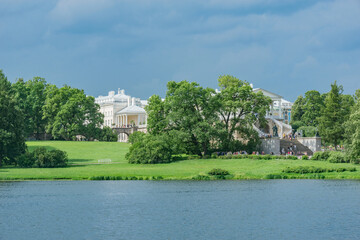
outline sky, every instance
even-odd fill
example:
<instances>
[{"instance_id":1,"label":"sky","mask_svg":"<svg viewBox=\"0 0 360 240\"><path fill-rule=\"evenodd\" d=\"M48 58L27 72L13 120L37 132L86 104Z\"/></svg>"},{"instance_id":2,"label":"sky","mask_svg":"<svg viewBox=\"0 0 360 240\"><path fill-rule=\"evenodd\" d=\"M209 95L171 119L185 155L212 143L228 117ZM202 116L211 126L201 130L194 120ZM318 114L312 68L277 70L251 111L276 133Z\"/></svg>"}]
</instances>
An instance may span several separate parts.
<instances>
[{"instance_id":1,"label":"sky","mask_svg":"<svg viewBox=\"0 0 360 240\"><path fill-rule=\"evenodd\" d=\"M30 79L35 76L43 77L50 83L60 86L65 84L78 88L84 89L87 94L95 96L105 95L112 90L123 89L131 96L146 99L154 94L165 96L167 82L185 80L198 82L203 87L217 88L217 80L219 76L228 74L249 82L258 87L274 92L292 101L309 90L328 92L333 81L343 85L345 94L353 94L360 86L360 0L207 0L200 1L186 0L176 1L156 0L0 0L0 67L11 82L19 78Z\"/></svg>"}]
</instances>

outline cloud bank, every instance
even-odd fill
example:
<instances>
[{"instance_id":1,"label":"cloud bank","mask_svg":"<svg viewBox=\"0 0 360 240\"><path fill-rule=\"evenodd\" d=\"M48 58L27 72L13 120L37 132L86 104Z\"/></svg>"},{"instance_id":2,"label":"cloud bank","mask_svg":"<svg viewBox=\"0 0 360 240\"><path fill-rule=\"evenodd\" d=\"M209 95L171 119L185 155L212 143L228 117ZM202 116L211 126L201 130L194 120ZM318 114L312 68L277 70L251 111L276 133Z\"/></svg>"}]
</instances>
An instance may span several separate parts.
<instances>
[{"instance_id":1,"label":"cloud bank","mask_svg":"<svg viewBox=\"0 0 360 240\"><path fill-rule=\"evenodd\" d=\"M153 94L165 95L167 80L181 80L198 81L203 86L216 87L218 75L230 74L253 83L257 87L269 89L291 100L311 89L317 89L324 92L329 90L331 82L336 80L343 85L346 92L351 93L360 86L360 1L354 0L293 1L265 0L223 1L215 0L195 2L191 1L141 0L137 1L123 0L62 0L58 1L36 0L30 2L23 0L0 0L0 66L11 81L19 77L30 78L34 76L43 76L50 82L60 85L66 84L85 89L88 94L94 95L105 94L109 89L124 88L132 95L146 98Z\"/></svg>"}]
</instances>

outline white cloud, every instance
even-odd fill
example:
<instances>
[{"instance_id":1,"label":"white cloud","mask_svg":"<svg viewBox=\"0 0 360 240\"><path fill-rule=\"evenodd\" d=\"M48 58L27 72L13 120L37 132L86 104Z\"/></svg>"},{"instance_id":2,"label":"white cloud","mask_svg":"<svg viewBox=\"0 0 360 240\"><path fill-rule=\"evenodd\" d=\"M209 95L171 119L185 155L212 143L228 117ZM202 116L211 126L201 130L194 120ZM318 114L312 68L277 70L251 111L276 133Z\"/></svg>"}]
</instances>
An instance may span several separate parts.
<instances>
[{"instance_id":1,"label":"white cloud","mask_svg":"<svg viewBox=\"0 0 360 240\"><path fill-rule=\"evenodd\" d=\"M68 24L72 23L77 20L88 17L91 17L91 15L98 12L109 8L115 4L114 0L59 0L54 8L50 13L50 17L56 21L60 22L64 24Z\"/></svg>"}]
</instances>

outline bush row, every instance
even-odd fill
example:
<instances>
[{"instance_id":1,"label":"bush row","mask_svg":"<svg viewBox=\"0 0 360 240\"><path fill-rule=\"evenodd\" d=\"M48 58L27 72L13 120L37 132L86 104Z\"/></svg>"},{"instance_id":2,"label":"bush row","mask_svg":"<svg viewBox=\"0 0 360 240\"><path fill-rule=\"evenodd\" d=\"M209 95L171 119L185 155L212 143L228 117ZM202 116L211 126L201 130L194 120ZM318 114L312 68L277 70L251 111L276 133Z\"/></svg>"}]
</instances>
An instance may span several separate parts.
<instances>
[{"instance_id":1,"label":"bush row","mask_svg":"<svg viewBox=\"0 0 360 240\"><path fill-rule=\"evenodd\" d=\"M297 160L298 158L297 156L293 156L289 155L290 156L280 155L269 155L271 154L263 155L245 155L247 154L239 155L241 154L237 155L227 154L229 155L217 156L216 157L216 158L223 159L248 159L263 160L280 159L284 159Z\"/></svg>"},{"instance_id":2,"label":"bush row","mask_svg":"<svg viewBox=\"0 0 360 240\"><path fill-rule=\"evenodd\" d=\"M266 175L265 179L294 179L305 178L302 176L291 176L279 174L270 174ZM325 179L325 176L317 173L318 174L315 174L307 175L306 178L311 179Z\"/></svg>"},{"instance_id":3,"label":"bush row","mask_svg":"<svg viewBox=\"0 0 360 240\"><path fill-rule=\"evenodd\" d=\"M165 179L161 176L142 177L130 176L124 176L126 177L118 176L92 176L94 177L89 177L88 180L161 180Z\"/></svg>"},{"instance_id":4,"label":"bush row","mask_svg":"<svg viewBox=\"0 0 360 240\"><path fill-rule=\"evenodd\" d=\"M229 175L229 172L226 170L221 169L217 168L215 168L211 170L207 173L210 175L214 175L212 176L218 175L222 175L224 176Z\"/></svg>"},{"instance_id":5,"label":"bush row","mask_svg":"<svg viewBox=\"0 0 360 240\"><path fill-rule=\"evenodd\" d=\"M356 171L356 169L355 167L345 168L323 168L311 166L299 166L297 167L288 167L282 170L282 172L287 173L298 173L302 174L313 173L334 172L343 172L348 171L352 172Z\"/></svg>"},{"instance_id":6,"label":"bush row","mask_svg":"<svg viewBox=\"0 0 360 240\"><path fill-rule=\"evenodd\" d=\"M311 160L326 161L333 163L350 163L359 164L360 162L360 160L358 159L352 159L348 158L344 152L334 151L323 151L325 152L320 151L319 152L315 152L311 159Z\"/></svg>"}]
</instances>

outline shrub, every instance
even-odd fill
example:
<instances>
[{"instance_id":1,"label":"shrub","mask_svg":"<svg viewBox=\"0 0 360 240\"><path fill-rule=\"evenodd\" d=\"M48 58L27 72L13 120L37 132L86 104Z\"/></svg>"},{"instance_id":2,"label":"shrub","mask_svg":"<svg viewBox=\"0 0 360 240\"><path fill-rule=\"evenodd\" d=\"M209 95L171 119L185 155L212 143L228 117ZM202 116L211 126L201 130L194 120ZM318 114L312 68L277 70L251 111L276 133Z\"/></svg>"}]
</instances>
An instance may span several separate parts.
<instances>
[{"instance_id":1,"label":"shrub","mask_svg":"<svg viewBox=\"0 0 360 240\"><path fill-rule=\"evenodd\" d=\"M313 175L309 175L308 178L311 179L325 179L325 176L321 174L311 174Z\"/></svg>"},{"instance_id":2,"label":"shrub","mask_svg":"<svg viewBox=\"0 0 360 240\"><path fill-rule=\"evenodd\" d=\"M210 180L210 177L205 175L198 175L191 178L194 180Z\"/></svg>"},{"instance_id":3,"label":"shrub","mask_svg":"<svg viewBox=\"0 0 360 240\"><path fill-rule=\"evenodd\" d=\"M311 166L299 166L297 167L288 167L282 170L282 172L287 173L297 173L301 174L314 173L333 172L355 171L356 171L356 168L352 167L353 168L339 168L335 169L331 168L322 168Z\"/></svg>"},{"instance_id":4,"label":"shrub","mask_svg":"<svg viewBox=\"0 0 360 240\"><path fill-rule=\"evenodd\" d=\"M309 159L308 155L303 155L302 158L302 160L309 160Z\"/></svg>"},{"instance_id":5,"label":"shrub","mask_svg":"<svg viewBox=\"0 0 360 240\"><path fill-rule=\"evenodd\" d=\"M330 154L330 151L323 151L325 152L320 151L319 152L315 152L312 157L311 160L313 160L326 161L328 158Z\"/></svg>"},{"instance_id":6,"label":"shrub","mask_svg":"<svg viewBox=\"0 0 360 240\"><path fill-rule=\"evenodd\" d=\"M344 153L335 151L331 151L333 152L330 152L330 157L329 155L328 161L332 163L343 163L347 162L347 160Z\"/></svg>"},{"instance_id":7,"label":"shrub","mask_svg":"<svg viewBox=\"0 0 360 240\"><path fill-rule=\"evenodd\" d=\"M187 158L189 160L198 159L202 158L198 155L188 155Z\"/></svg>"},{"instance_id":8,"label":"shrub","mask_svg":"<svg viewBox=\"0 0 360 240\"><path fill-rule=\"evenodd\" d=\"M148 134L141 137L137 136L139 137L130 147L129 151L126 155L126 159L127 159L129 163L145 164L168 163L174 161L172 157L172 151L171 140L165 135L152 135Z\"/></svg>"},{"instance_id":9,"label":"shrub","mask_svg":"<svg viewBox=\"0 0 360 240\"><path fill-rule=\"evenodd\" d=\"M288 177L286 175L274 174L269 174L265 176L265 179L287 179Z\"/></svg>"},{"instance_id":10,"label":"shrub","mask_svg":"<svg viewBox=\"0 0 360 240\"><path fill-rule=\"evenodd\" d=\"M39 147L34 150L33 153L35 159L35 165L40 168L46 168L63 167L67 166L68 159L67 154L66 152L59 150L55 150L47 151L47 149L43 147Z\"/></svg>"},{"instance_id":11,"label":"shrub","mask_svg":"<svg viewBox=\"0 0 360 240\"><path fill-rule=\"evenodd\" d=\"M35 158L33 153L27 152L17 157L16 161L18 166L21 167L28 168L33 167L36 159Z\"/></svg>"},{"instance_id":12,"label":"shrub","mask_svg":"<svg viewBox=\"0 0 360 240\"><path fill-rule=\"evenodd\" d=\"M218 158L218 155L216 153L212 153L211 156L212 159L214 159Z\"/></svg>"},{"instance_id":13,"label":"shrub","mask_svg":"<svg viewBox=\"0 0 360 240\"><path fill-rule=\"evenodd\" d=\"M215 169L215 168L211 170L207 173L210 175L217 176L215 175L220 176L224 176L229 175L229 172L227 170L219 169Z\"/></svg>"},{"instance_id":14,"label":"shrub","mask_svg":"<svg viewBox=\"0 0 360 240\"><path fill-rule=\"evenodd\" d=\"M66 152L59 150L52 150L48 151L45 147L38 147L32 152L27 152L23 154L17 158L17 164L21 167L34 167L45 168L66 167L67 165L68 159L67 154Z\"/></svg>"},{"instance_id":15,"label":"shrub","mask_svg":"<svg viewBox=\"0 0 360 240\"><path fill-rule=\"evenodd\" d=\"M286 159L291 160L298 160L297 156L288 155L287 157L286 155Z\"/></svg>"}]
</instances>

